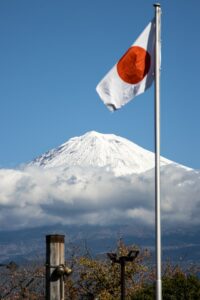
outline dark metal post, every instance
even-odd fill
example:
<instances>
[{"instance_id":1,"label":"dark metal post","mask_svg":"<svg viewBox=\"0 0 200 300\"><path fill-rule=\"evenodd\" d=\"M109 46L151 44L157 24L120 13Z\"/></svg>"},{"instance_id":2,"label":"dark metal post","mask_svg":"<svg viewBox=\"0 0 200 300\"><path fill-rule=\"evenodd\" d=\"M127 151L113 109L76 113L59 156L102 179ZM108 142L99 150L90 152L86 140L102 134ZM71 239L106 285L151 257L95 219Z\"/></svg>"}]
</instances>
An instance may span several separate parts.
<instances>
[{"instance_id":1,"label":"dark metal post","mask_svg":"<svg viewBox=\"0 0 200 300\"><path fill-rule=\"evenodd\" d=\"M64 265L65 261L64 252L64 235L60 235L54 234L56 235L47 235L46 238L46 300L64 300L64 287L63 276L58 276L56 270L57 266Z\"/></svg>"},{"instance_id":2,"label":"dark metal post","mask_svg":"<svg viewBox=\"0 0 200 300\"><path fill-rule=\"evenodd\" d=\"M111 263L116 263L120 264L121 270L120 269L121 274L120 278L121 290L121 300L125 300L125 266L126 262L133 262L137 256L138 256L139 252L138 250L130 250L127 256L117 256L117 253L107 253L107 255L110 259L113 262Z\"/></svg>"},{"instance_id":3,"label":"dark metal post","mask_svg":"<svg viewBox=\"0 0 200 300\"><path fill-rule=\"evenodd\" d=\"M121 300L125 300L125 262L124 257L121 257L120 261L121 271Z\"/></svg>"}]
</instances>

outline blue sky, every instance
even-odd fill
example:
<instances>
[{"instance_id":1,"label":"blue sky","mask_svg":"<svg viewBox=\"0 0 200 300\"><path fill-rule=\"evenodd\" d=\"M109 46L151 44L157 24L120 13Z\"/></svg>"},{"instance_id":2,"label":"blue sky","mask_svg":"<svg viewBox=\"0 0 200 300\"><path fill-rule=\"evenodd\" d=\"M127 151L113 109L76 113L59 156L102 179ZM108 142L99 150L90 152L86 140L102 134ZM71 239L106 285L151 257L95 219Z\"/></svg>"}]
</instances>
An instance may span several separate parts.
<instances>
[{"instance_id":1,"label":"blue sky","mask_svg":"<svg viewBox=\"0 0 200 300\"><path fill-rule=\"evenodd\" d=\"M1 0L0 5L0 38L1 42L0 69L0 97L1 101L0 118L0 167L9 168L30 160L48 150L59 145L74 136L81 135L90 130L94 130L104 133L113 133L127 138L149 150L153 150L153 123L154 91L153 87L115 113L110 113L100 100L95 90L97 83L114 64L134 41L154 15L153 0L128 0L124 1L112 0L93 1L89 0L82 1L46 0ZM200 61L199 56L200 50L199 19L200 1L169 0L160 2L162 6L162 63L161 86L161 152L163 156L199 170L200 166L199 154L200 150L199 130L200 124L199 79Z\"/></svg>"}]
</instances>

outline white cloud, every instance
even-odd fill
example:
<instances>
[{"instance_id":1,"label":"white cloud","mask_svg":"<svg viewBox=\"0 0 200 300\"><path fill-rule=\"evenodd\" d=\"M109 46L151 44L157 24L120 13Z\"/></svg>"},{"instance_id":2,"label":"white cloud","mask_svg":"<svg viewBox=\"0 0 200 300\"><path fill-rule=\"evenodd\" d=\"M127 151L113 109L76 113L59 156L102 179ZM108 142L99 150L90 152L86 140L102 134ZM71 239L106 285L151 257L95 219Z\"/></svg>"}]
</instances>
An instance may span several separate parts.
<instances>
[{"instance_id":1,"label":"white cloud","mask_svg":"<svg viewBox=\"0 0 200 300\"><path fill-rule=\"evenodd\" d=\"M102 168L97 169L93 168L88 169L75 167L63 169L55 168L44 169L36 167L27 167L20 170L16 170L0 169L0 225L1 229L32 227L49 224L114 224L127 224L130 222L137 224L143 224L153 228L154 224L154 172L150 171L143 174L123 177L116 177ZM162 215L163 223L166 228L172 226L189 224L188 226L196 225L200 223L199 215L200 211L200 173L192 170L188 170L173 164L163 167L161 172L162 194Z\"/></svg>"}]
</instances>

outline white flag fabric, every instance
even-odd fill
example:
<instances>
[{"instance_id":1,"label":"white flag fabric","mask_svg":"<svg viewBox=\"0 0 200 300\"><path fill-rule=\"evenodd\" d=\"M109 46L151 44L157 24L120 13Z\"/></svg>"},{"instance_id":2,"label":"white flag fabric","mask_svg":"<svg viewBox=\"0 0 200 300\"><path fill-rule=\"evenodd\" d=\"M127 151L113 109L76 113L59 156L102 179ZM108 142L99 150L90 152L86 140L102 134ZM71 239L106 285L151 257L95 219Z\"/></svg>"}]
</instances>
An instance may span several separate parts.
<instances>
[{"instance_id":1,"label":"white flag fabric","mask_svg":"<svg viewBox=\"0 0 200 300\"><path fill-rule=\"evenodd\" d=\"M100 82L97 86L96 90L100 97L108 108L112 111L118 109L127 103L131 100L136 96L144 92L148 88L150 87L154 79L155 51L155 20L153 19L147 26L135 42L115 65L106 75Z\"/></svg>"}]
</instances>

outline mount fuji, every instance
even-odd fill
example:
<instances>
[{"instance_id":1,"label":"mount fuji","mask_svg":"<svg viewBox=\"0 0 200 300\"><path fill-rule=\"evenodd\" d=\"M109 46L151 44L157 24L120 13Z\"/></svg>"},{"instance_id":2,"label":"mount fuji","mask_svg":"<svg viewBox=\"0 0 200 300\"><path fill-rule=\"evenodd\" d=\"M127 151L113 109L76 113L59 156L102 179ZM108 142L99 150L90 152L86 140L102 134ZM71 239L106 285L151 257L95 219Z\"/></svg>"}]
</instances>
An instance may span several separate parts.
<instances>
[{"instance_id":1,"label":"mount fuji","mask_svg":"<svg viewBox=\"0 0 200 300\"><path fill-rule=\"evenodd\" d=\"M63 168L75 166L88 167L94 167L96 168L103 167L112 172L117 176L122 176L134 173L139 174L151 169L154 167L154 153L151 152L124 138L111 134L103 134L93 131L91 131L79 137L72 138L57 148L51 150L40 156L30 163L31 166L40 166L46 168L55 168L59 167ZM165 158L161 157L161 166L164 166L175 163Z\"/></svg>"},{"instance_id":2,"label":"mount fuji","mask_svg":"<svg viewBox=\"0 0 200 300\"><path fill-rule=\"evenodd\" d=\"M25 255L29 256L34 242L34 257L36 251L42 251L41 244L45 234L58 233L66 233L70 240L77 242L87 240L89 245L97 252L108 250L119 237L123 236L125 241L138 244L147 247L154 248L154 229L155 221L154 190L154 153L147 150L124 138L111 134L103 134L92 131L78 137L72 138L60 146L47 152L30 162L16 169L0 169L0 207L1 211L0 224L1 229L0 236L1 261L8 258L13 258L13 248L20 257ZM161 156L161 204L162 216L163 248L167 254L172 253L176 256L189 252L195 259L199 259L199 241L200 209L200 171L181 165Z\"/></svg>"}]
</instances>

